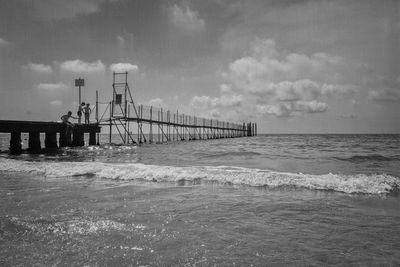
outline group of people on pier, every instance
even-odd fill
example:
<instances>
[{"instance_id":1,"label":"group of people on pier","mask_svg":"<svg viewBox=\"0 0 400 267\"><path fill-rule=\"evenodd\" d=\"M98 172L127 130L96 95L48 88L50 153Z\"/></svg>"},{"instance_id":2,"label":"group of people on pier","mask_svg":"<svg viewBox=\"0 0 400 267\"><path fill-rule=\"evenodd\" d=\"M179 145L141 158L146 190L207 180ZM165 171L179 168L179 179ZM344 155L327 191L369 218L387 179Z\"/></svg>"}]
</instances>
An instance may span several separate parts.
<instances>
[{"instance_id":1,"label":"group of people on pier","mask_svg":"<svg viewBox=\"0 0 400 267\"><path fill-rule=\"evenodd\" d=\"M85 104L85 102L82 102L81 105L79 105L77 113L77 117L72 116L72 112L70 111L68 111L68 113L62 116L61 117L62 122L66 124L71 127L75 127L73 123L69 121L70 118L79 120L78 121L78 125L82 123L81 118L83 113L84 114L85 120L85 124L89 124L90 122L90 116L92 109L91 111L90 105L89 103Z\"/></svg>"}]
</instances>

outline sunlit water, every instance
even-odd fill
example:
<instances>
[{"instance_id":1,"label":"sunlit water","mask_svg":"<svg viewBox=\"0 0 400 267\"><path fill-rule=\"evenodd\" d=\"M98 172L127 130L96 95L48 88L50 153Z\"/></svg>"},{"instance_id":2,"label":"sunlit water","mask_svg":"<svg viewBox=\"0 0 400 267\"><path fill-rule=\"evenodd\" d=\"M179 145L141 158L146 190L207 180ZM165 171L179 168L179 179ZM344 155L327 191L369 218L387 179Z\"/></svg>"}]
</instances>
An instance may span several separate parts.
<instances>
[{"instance_id":1,"label":"sunlit water","mask_svg":"<svg viewBox=\"0 0 400 267\"><path fill-rule=\"evenodd\" d=\"M256 137L134 146L107 145L61 150L46 154L11 156L5 151L0 155L0 265L42 266L46 265L105 266L110 265L187 266L237 266L294 265L298 266L345 265L400 265L400 200L399 196L400 178L400 135L270 135ZM8 136L2 136L0 149L4 151L8 146Z\"/></svg>"}]
</instances>

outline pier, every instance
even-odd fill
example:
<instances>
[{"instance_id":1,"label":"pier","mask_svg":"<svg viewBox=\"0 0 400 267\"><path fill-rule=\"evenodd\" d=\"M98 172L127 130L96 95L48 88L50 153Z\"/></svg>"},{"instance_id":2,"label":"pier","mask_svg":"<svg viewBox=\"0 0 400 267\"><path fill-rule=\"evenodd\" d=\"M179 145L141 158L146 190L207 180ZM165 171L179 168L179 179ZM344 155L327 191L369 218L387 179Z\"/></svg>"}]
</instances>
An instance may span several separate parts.
<instances>
[{"instance_id":1,"label":"pier","mask_svg":"<svg viewBox=\"0 0 400 267\"><path fill-rule=\"evenodd\" d=\"M84 146L84 134L89 133L89 145L95 145L99 143L95 134L100 132L100 128L98 124L77 124L72 128L62 123L58 122L23 121L5 120L0 120L0 133L7 133L11 134L9 150L11 154L19 154L22 152L21 137L21 133L29 133L28 150L31 153L37 153L41 152L42 148L40 137L41 132L45 134L45 144L44 148L49 149L55 149L60 147L79 146Z\"/></svg>"},{"instance_id":2,"label":"pier","mask_svg":"<svg viewBox=\"0 0 400 267\"><path fill-rule=\"evenodd\" d=\"M112 143L113 133L119 135L123 144L162 143L167 143L177 141L187 141L230 138L257 136L257 124L252 122L231 122L188 115L175 111L174 112L158 107L135 104L128 83L128 72L117 73L113 72L112 100L107 102L100 102L98 93L96 90L96 104L93 111L96 123L86 124L76 124L72 128L61 122L22 121L8 120L0 120L0 133L7 133L11 134L9 151L13 154L20 154L22 150L21 133L29 133L28 149L29 153L38 153L42 151L40 136L42 132L45 136L44 141L44 149L52 149L64 147L71 147L84 146L84 134L89 133L89 145L98 145L100 132L102 127L109 127L109 143ZM84 83L81 77L76 84L80 88ZM102 115L98 116L101 110Z\"/></svg>"},{"instance_id":3,"label":"pier","mask_svg":"<svg viewBox=\"0 0 400 267\"><path fill-rule=\"evenodd\" d=\"M100 126L109 126L109 140L110 144L114 128L124 144L159 143L163 143L177 141L185 141L241 137L257 135L257 124L250 122L237 123L205 118L183 114L178 111L174 111L166 110L160 107L141 105L136 105L132 96L128 83L128 72L113 73L112 96L112 100L108 102L100 102L96 92L96 119ZM98 113L101 104L106 106L100 119Z\"/></svg>"}]
</instances>

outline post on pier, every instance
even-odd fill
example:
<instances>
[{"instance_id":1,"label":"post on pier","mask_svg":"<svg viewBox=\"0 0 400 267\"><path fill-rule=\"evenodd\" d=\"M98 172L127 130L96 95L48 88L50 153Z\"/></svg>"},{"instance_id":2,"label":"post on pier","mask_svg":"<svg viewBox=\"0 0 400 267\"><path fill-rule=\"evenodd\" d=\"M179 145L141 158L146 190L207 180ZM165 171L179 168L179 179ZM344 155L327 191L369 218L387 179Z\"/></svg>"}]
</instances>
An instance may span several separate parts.
<instances>
[{"instance_id":1,"label":"post on pier","mask_svg":"<svg viewBox=\"0 0 400 267\"><path fill-rule=\"evenodd\" d=\"M54 131L49 131L45 132L45 147L48 148L58 148L57 143L57 133Z\"/></svg>"},{"instance_id":2,"label":"post on pier","mask_svg":"<svg viewBox=\"0 0 400 267\"><path fill-rule=\"evenodd\" d=\"M72 138L73 138L72 142L72 146L76 146L74 147L80 146L84 146L84 132L80 129L78 127L74 127L73 131L73 135Z\"/></svg>"},{"instance_id":3,"label":"post on pier","mask_svg":"<svg viewBox=\"0 0 400 267\"><path fill-rule=\"evenodd\" d=\"M28 148L29 152L33 153L37 153L40 152L41 148L40 137L40 132L34 131L30 132L29 133L29 137Z\"/></svg>"},{"instance_id":4,"label":"post on pier","mask_svg":"<svg viewBox=\"0 0 400 267\"><path fill-rule=\"evenodd\" d=\"M22 152L21 137L21 133L19 132L14 132L16 131L12 132L11 133L10 145L9 149L11 154L19 154Z\"/></svg>"},{"instance_id":5,"label":"post on pier","mask_svg":"<svg viewBox=\"0 0 400 267\"><path fill-rule=\"evenodd\" d=\"M95 145L97 144L96 139L96 132L92 131L90 132L89 133L89 144L90 146Z\"/></svg>"}]
</instances>

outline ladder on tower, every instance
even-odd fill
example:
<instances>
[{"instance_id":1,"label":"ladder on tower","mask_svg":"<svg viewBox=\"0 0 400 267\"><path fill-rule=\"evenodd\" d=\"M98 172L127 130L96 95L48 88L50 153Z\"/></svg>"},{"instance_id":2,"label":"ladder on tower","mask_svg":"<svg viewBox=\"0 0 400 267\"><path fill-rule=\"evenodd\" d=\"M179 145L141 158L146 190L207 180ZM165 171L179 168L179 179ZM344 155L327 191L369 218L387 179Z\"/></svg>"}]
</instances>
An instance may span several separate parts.
<instances>
[{"instance_id":1,"label":"ladder on tower","mask_svg":"<svg viewBox=\"0 0 400 267\"><path fill-rule=\"evenodd\" d=\"M110 128L110 139L111 141L112 129L113 125L116 129L121 138L124 144L136 143L135 139L132 133L129 129L129 121L136 121L138 125L138 135L143 138L146 143L146 139L142 129L142 125L140 119L139 113L134 102L129 86L128 81L128 72L113 72L113 96L111 104L111 110L109 122ZM131 117L131 106L133 112Z\"/></svg>"}]
</instances>

